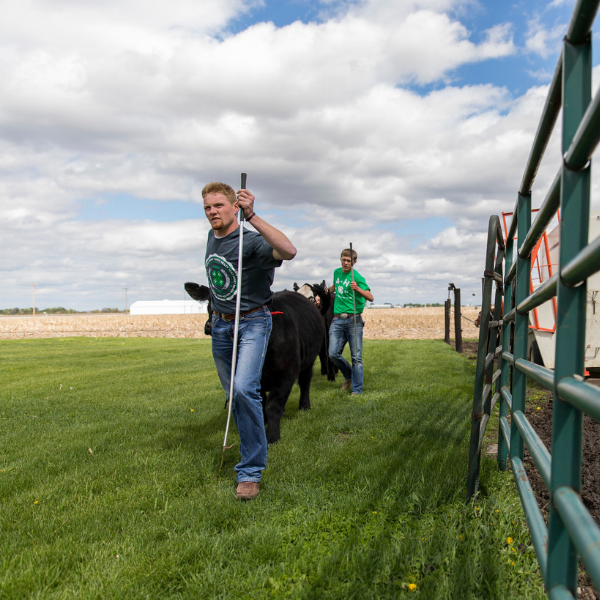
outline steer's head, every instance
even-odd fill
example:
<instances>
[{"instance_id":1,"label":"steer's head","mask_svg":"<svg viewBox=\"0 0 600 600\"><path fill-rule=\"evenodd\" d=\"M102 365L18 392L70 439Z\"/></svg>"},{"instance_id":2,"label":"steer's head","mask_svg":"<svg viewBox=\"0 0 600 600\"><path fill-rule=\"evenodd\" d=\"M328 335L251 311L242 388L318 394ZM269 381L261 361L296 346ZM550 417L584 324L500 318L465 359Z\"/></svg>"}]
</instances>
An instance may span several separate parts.
<instances>
[{"instance_id":1,"label":"steer's head","mask_svg":"<svg viewBox=\"0 0 600 600\"><path fill-rule=\"evenodd\" d=\"M331 297L329 294L324 280L319 284L310 284L306 283L301 286L294 284L294 290L307 298L312 302L318 305L319 310L324 315L327 311L331 302Z\"/></svg>"},{"instance_id":2,"label":"steer's head","mask_svg":"<svg viewBox=\"0 0 600 600\"><path fill-rule=\"evenodd\" d=\"M205 324L204 331L205 335L211 335L211 316L212 312L210 300L210 292L209 287L192 282L187 282L183 285L186 291L194 300L201 301L208 300L208 319Z\"/></svg>"},{"instance_id":3,"label":"steer's head","mask_svg":"<svg viewBox=\"0 0 600 600\"><path fill-rule=\"evenodd\" d=\"M294 282L294 291L302 295L314 303L315 301L314 293L310 284L305 283L303 286L299 286Z\"/></svg>"},{"instance_id":4,"label":"steer's head","mask_svg":"<svg viewBox=\"0 0 600 600\"><path fill-rule=\"evenodd\" d=\"M203 285L198 284L193 282L188 282L183 285L186 291L194 300L201 301L209 300L210 296L210 292L208 287Z\"/></svg>"}]
</instances>

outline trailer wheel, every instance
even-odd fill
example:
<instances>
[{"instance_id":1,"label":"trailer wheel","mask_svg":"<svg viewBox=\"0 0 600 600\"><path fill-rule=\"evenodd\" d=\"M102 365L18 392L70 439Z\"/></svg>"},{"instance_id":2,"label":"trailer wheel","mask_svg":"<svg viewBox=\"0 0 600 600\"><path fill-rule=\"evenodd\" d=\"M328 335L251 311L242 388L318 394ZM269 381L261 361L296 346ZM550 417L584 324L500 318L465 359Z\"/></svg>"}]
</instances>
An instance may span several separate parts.
<instances>
[{"instance_id":1,"label":"trailer wheel","mask_svg":"<svg viewBox=\"0 0 600 600\"><path fill-rule=\"evenodd\" d=\"M537 341L534 340L531 344L529 350L529 361L535 364L540 366L544 366L543 358L542 358Z\"/></svg>"}]
</instances>

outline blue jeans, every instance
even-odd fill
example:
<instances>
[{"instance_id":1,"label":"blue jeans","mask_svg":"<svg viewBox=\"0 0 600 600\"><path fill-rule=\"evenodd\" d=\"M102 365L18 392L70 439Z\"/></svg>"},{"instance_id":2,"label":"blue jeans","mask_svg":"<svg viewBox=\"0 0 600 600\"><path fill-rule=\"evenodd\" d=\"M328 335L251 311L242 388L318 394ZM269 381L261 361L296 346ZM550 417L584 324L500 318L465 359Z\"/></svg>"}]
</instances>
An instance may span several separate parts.
<instances>
[{"instance_id":1,"label":"blue jeans","mask_svg":"<svg viewBox=\"0 0 600 600\"><path fill-rule=\"evenodd\" d=\"M362 393L363 387L363 368L362 353L363 323L361 315L356 315L356 338L355 340L354 320L352 316L344 319L335 316L330 326L329 337L329 356L332 362L339 368L346 381L352 379L352 393ZM350 348L352 363L352 367L342 355L346 342L350 344Z\"/></svg>"},{"instance_id":2,"label":"blue jeans","mask_svg":"<svg viewBox=\"0 0 600 600\"><path fill-rule=\"evenodd\" d=\"M259 482L266 467L268 446L265 431L262 403L260 392L262 370L272 326L272 320L269 310L265 307L241 318L239 323L237 364L234 380L234 394L232 412L240 439L241 460L235 467L238 482L252 481ZM212 315L212 352L218 375L222 386L228 397L229 393L233 348L234 320L227 321Z\"/></svg>"}]
</instances>

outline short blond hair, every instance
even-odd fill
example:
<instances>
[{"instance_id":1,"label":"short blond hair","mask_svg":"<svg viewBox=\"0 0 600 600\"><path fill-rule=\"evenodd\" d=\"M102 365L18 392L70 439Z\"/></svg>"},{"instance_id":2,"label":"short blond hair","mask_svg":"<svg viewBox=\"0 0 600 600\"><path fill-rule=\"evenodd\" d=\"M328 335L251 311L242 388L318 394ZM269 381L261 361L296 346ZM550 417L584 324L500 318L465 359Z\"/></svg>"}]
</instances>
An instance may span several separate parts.
<instances>
[{"instance_id":1,"label":"short blond hair","mask_svg":"<svg viewBox=\"0 0 600 600\"><path fill-rule=\"evenodd\" d=\"M219 182L211 182L204 186L202 193L202 197L205 198L209 194L223 194L228 200L233 205L237 200L235 192L232 187L227 184Z\"/></svg>"},{"instance_id":2,"label":"short blond hair","mask_svg":"<svg viewBox=\"0 0 600 600\"><path fill-rule=\"evenodd\" d=\"M356 262L357 258L357 254L356 251L352 250L348 249L346 249L342 250L341 254L341 258L343 257L347 257L353 259L353 262Z\"/></svg>"}]
</instances>

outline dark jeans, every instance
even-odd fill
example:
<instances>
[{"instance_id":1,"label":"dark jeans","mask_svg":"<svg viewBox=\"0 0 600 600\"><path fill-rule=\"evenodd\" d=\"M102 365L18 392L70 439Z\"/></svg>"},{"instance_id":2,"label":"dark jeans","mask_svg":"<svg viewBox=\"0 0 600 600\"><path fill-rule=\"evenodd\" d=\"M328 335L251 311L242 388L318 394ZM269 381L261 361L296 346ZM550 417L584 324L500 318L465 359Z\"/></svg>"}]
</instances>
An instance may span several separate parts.
<instances>
[{"instance_id":1,"label":"dark jeans","mask_svg":"<svg viewBox=\"0 0 600 600\"><path fill-rule=\"evenodd\" d=\"M356 315L356 338L355 340L354 318L350 317L343 319L335 316L330 326L329 337L329 356L332 361L339 369L346 380L352 380L352 393L362 393L363 387L363 372L362 351L363 323L361 315ZM350 348L352 363L352 367L342 355L346 342L350 344Z\"/></svg>"},{"instance_id":2,"label":"dark jeans","mask_svg":"<svg viewBox=\"0 0 600 600\"><path fill-rule=\"evenodd\" d=\"M238 335L238 351L234 385L234 394L232 412L240 438L241 461L235 466L238 482L250 481L259 482L266 467L268 446L265 431L260 386L263 364L272 327L271 315L268 309L263 308L240 319ZM227 321L212 315L212 353L223 389L229 394L233 350L234 320Z\"/></svg>"}]
</instances>

